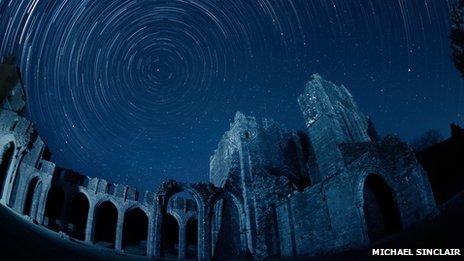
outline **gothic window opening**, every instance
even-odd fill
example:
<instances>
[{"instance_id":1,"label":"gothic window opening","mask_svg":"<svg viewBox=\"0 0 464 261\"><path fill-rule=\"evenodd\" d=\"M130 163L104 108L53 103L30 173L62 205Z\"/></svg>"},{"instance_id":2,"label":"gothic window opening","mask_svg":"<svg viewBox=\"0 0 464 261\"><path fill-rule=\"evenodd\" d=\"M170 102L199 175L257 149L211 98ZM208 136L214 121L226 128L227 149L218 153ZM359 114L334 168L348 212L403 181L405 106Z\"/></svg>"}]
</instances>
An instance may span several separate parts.
<instances>
[{"instance_id":1,"label":"gothic window opening","mask_svg":"<svg viewBox=\"0 0 464 261\"><path fill-rule=\"evenodd\" d=\"M191 258L196 258L198 253L198 246L197 242L198 234L198 222L190 223L193 219L198 221L198 216L197 212L198 208L198 203L192 192L187 190L181 190L174 194L169 198L168 198L162 237L164 242L166 238L166 244L163 248L164 257L169 258L184 259L188 257ZM176 231L177 235L173 235Z\"/></svg>"},{"instance_id":2,"label":"gothic window opening","mask_svg":"<svg viewBox=\"0 0 464 261\"><path fill-rule=\"evenodd\" d=\"M39 178L40 177L34 177L29 183L28 187L27 188L26 196L23 210L23 214L27 215L34 219L36 218L37 209L41 191L42 189L42 183Z\"/></svg>"},{"instance_id":3,"label":"gothic window opening","mask_svg":"<svg viewBox=\"0 0 464 261\"><path fill-rule=\"evenodd\" d=\"M106 201L99 205L96 212L96 216L95 231L94 240L95 244L105 247L110 248L115 248L115 240L116 236L117 222L118 212L116 207L112 202Z\"/></svg>"},{"instance_id":4,"label":"gothic window opening","mask_svg":"<svg viewBox=\"0 0 464 261\"><path fill-rule=\"evenodd\" d=\"M122 246L125 252L138 255L146 255L147 251L148 231L148 218L145 212L139 208L135 208L126 212L124 217L123 232L123 237Z\"/></svg>"},{"instance_id":5,"label":"gothic window opening","mask_svg":"<svg viewBox=\"0 0 464 261\"><path fill-rule=\"evenodd\" d=\"M392 190L380 176L371 174L366 178L363 191L365 220L369 239L372 242L384 237L401 231L401 227L400 214L395 200L395 196Z\"/></svg>"},{"instance_id":6,"label":"gothic window opening","mask_svg":"<svg viewBox=\"0 0 464 261\"><path fill-rule=\"evenodd\" d=\"M211 235L212 243L212 257L219 260L226 259L242 258L245 254L242 250L242 238L240 220L240 213L237 205L232 199L228 198L218 200L215 204L214 203L211 223L212 229L211 228L212 237Z\"/></svg>"},{"instance_id":7,"label":"gothic window opening","mask_svg":"<svg viewBox=\"0 0 464 261\"><path fill-rule=\"evenodd\" d=\"M179 224L176 218L170 214L165 214L163 218L164 222L162 231L163 235L162 245L163 255L166 258L173 259L177 259L178 255L179 247Z\"/></svg>"},{"instance_id":8,"label":"gothic window opening","mask_svg":"<svg viewBox=\"0 0 464 261\"><path fill-rule=\"evenodd\" d=\"M79 240L85 240L85 236L88 216L89 208L89 202L87 198L83 193L79 193L72 199L69 208L69 215L67 219L68 234L72 237Z\"/></svg>"},{"instance_id":9,"label":"gothic window opening","mask_svg":"<svg viewBox=\"0 0 464 261\"><path fill-rule=\"evenodd\" d=\"M63 188L60 186L55 185L50 188L48 194L46 204L45 213L44 224L52 230L59 231L62 225L62 212L65 195Z\"/></svg>"}]
</instances>

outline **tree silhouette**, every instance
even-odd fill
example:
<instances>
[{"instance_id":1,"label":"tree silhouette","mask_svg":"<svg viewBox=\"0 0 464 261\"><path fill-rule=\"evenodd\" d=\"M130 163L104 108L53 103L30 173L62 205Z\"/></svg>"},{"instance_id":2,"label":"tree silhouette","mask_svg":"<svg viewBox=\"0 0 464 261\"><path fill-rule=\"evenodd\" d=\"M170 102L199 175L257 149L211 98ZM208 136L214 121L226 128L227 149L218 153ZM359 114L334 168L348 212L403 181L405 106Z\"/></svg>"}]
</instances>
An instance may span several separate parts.
<instances>
[{"instance_id":1,"label":"tree silhouette","mask_svg":"<svg viewBox=\"0 0 464 261\"><path fill-rule=\"evenodd\" d=\"M452 26L450 35L452 52L452 58L454 62L455 66L460 72L462 77L464 78L464 0L459 0L455 7L451 10L451 22Z\"/></svg>"},{"instance_id":2,"label":"tree silhouette","mask_svg":"<svg viewBox=\"0 0 464 261\"><path fill-rule=\"evenodd\" d=\"M438 130L432 130L429 130L424 133L419 137L412 141L411 145L416 152L418 152L428 148L444 140L443 136L441 134Z\"/></svg>"}]
</instances>

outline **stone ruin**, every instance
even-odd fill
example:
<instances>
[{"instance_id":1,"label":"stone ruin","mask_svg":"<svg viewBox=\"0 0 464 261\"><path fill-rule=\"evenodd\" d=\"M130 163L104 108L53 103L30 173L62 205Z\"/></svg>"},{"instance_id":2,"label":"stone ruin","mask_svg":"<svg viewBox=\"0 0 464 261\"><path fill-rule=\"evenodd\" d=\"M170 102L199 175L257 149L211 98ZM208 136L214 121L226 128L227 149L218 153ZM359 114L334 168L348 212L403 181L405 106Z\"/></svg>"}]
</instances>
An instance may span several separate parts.
<instances>
[{"instance_id":1,"label":"stone ruin","mask_svg":"<svg viewBox=\"0 0 464 261\"><path fill-rule=\"evenodd\" d=\"M238 112L210 160L209 182L190 184L169 180L160 185L156 191L141 193L135 189L122 184L114 184L99 178L91 178L57 166L50 159L50 153L31 122L24 117L25 97L19 77L0 82L2 90L8 90L0 111L0 188L1 204L7 206L31 221L63 234L71 240L78 240L86 244L112 248L117 252L144 255L151 259L160 258L196 258L200 260L231 258L268 258L317 256L360 247L403 230L436 214L437 209L428 178L411 148L394 135L380 139L366 117L361 113L348 90L314 75L298 101L306 123L306 131L288 130L270 119L258 120ZM2 65L2 70L13 70L12 66Z\"/></svg>"}]
</instances>

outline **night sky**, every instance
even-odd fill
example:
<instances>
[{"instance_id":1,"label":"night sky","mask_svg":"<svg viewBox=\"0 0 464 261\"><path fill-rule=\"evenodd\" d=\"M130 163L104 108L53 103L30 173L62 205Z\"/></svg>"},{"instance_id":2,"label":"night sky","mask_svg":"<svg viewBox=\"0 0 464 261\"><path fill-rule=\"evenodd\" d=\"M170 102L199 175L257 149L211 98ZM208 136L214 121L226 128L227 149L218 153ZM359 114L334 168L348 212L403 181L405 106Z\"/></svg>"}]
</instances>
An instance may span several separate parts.
<instances>
[{"instance_id":1,"label":"night sky","mask_svg":"<svg viewBox=\"0 0 464 261\"><path fill-rule=\"evenodd\" d=\"M328 80L347 86L366 115L372 118L381 134L394 133L409 141L429 129L437 129L448 137L450 122L464 123L464 83L451 63L449 43L449 8L455 2L444 0L114 0L110 1L92 0L53 1L41 0L0 0L0 55L16 54L28 98L28 114L51 149L55 163L90 176L95 176L153 191L161 181L171 178L183 181L204 181L208 179L209 159L237 110L258 118L270 117L292 129L304 129L304 123L296 99L313 73L319 73Z\"/></svg>"}]
</instances>

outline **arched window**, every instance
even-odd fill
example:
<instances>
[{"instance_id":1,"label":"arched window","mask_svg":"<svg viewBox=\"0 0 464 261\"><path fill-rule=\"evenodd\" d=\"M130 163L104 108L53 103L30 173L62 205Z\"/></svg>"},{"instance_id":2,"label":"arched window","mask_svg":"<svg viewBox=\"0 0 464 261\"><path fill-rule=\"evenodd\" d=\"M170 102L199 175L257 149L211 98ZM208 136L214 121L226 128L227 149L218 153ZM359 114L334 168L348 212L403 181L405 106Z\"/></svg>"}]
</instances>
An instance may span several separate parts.
<instances>
[{"instance_id":1,"label":"arched window","mask_svg":"<svg viewBox=\"0 0 464 261\"><path fill-rule=\"evenodd\" d=\"M115 247L115 241L117 225L118 212L116 206L112 203L107 201L100 204L97 209L96 213L95 234L94 239L94 243L104 247L113 248Z\"/></svg>"},{"instance_id":2,"label":"arched window","mask_svg":"<svg viewBox=\"0 0 464 261\"><path fill-rule=\"evenodd\" d=\"M385 236L390 235L401 230L400 214L395 200L395 196L392 190L379 175L370 174L366 179L364 183L363 193L364 203L363 210L364 208L365 221L369 239L374 241Z\"/></svg>"},{"instance_id":3,"label":"arched window","mask_svg":"<svg viewBox=\"0 0 464 261\"><path fill-rule=\"evenodd\" d=\"M11 163L14 155L15 147L13 142L11 142L4 146L3 151L3 152L0 164L0 199L2 196L3 192L5 184L6 184L6 180Z\"/></svg>"},{"instance_id":4,"label":"arched window","mask_svg":"<svg viewBox=\"0 0 464 261\"><path fill-rule=\"evenodd\" d=\"M123 232L123 237L122 246L125 252L133 254L142 255L146 255L147 250L148 230L148 218L145 212L139 208L135 208L125 213L124 217Z\"/></svg>"},{"instance_id":5,"label":"arched window","mask_svg":"<svg viewBox=\"0 0 464 261\"><path fill-rule=\"evenodd\" d=\"M59 231L62 224L62 211L64 200L65 195L64 191L62 187L57 185L53 185L50 189L48 193L47 198L45 212L45 225L51 229L55 231Z\"/></svg>"},{"instance_id":6,"label":"arched window","mask_svg":"<svg viewBox=\"0 0 464 261\"><path fill-rule=\"evenodd\" d=\"M69 207L69 212L67 219L69 232L70 236L79 240L85 240L85 236L88 216L89 206L89 201L83 193L78 193L71 201Z\"/></svg>"},{"instance_id":7,"label":"arched window","mask_svg":"<svg viewBox=\"0 0 464 261\"><path fill-rule=\"evenodd\" d=\"M162 252L165 258L174 258L185 259L189 254L189 250L188 233L190 232L190 237L198 237L197 233L198 229L198 222L196 222L196 230L192 229L188 230L187 218L198 219L197 212L199 208L197 199L192 192L188 190L182 190L169 197L167 203L167 213L164 213L164 223L162 235L162 240L166 239L169 243L162 247ZM198 244L191 239L191 248L195 243L198 249ZM197 250L192 251L192 253L198 254ZM173 235L175 230L177 231L177 235ZM174 218L176 222L172 222Z\"/></svg>"}]
</instances>

